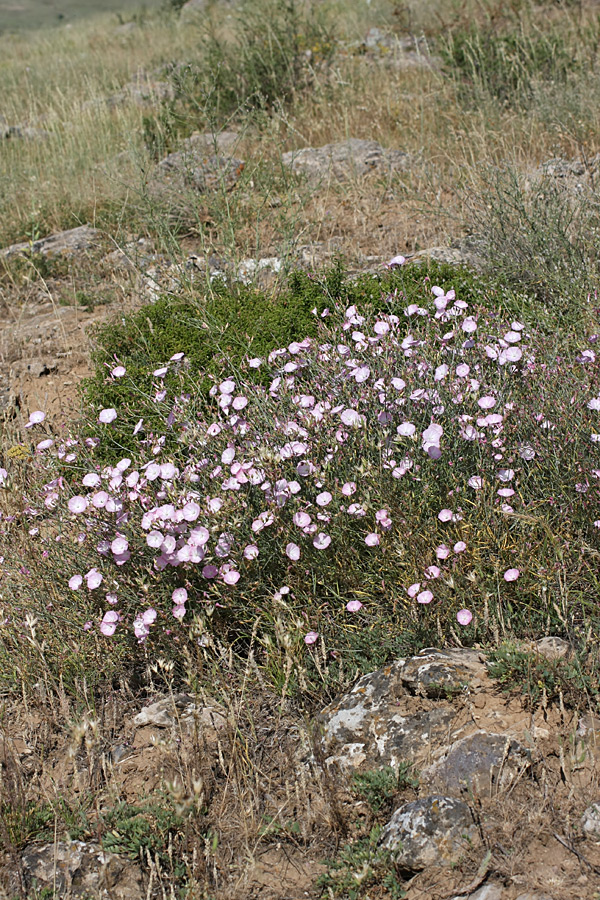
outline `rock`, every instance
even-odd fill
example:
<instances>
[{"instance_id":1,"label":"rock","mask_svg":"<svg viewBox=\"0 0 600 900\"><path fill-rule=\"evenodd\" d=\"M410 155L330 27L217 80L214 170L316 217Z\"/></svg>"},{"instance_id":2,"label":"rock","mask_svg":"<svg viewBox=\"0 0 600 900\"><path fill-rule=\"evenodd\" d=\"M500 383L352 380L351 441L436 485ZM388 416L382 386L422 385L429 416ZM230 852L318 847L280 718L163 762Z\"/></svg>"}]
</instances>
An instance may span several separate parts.
<instances>
[{"instance_id":1,"label":"rock","mask_svg":"<svg viewBox=\"0 0 600 900\"><path fill-rule=\"evenodd\" d=\"M588 807L583 814L581 821L582 828L586 835L591 837L600 838L600 802L597 802Z\"/></svg>"},{"instance_id":2,"label":"rock","mask_svg":"<svg viewBox=\"0 0 600 900\"><path fill-rule=\"evenodd\" d=\"M19 255L39 254L48 258L67 257L83 251L87 251L98 245L101 237L101 231L88 225L84 225L73 229L57 233L33 242L21 242L0 250L0 260Z\"/></svg>"},{"instance_id":3,"label":"rock","mask_svg":"<svg viewBox=\"0 0 600 900\"><path fill-rule=\"evenodd\" d=\"M273 281L275 276L281 272L283 267L283 261L278 257L267 257L269 258L253 259L251 258L242 260L239 265L237 271L237 279L245 284L249 284L255 281L259 280L262 287L266 287L268 283Z\"/></svg>"},{"instance_id":4,"label":"rock","mask_svg":"<svg viewBox=\"0 0 600 900\"><path fill-rule=\"evenodd\" d=\"M180 9L180 18L184 25L193 21L206 11L207 0L187 0Z\"/></svg>"},{"instance_id":5,"label":"rock","mask_svg":"<svg viewBox=\"0 0 600 900\"><path fill-rule=\"evenodd\" d=\"M555 660L564 658L570 655L573 649L572 645L567 641L557 636L546 636L534 642L532 646L534 652L550 660Z\"/></svg>"},{"instance_id":6,"label":"rock","mask_svg":"<svg viewBox=\"0 0 600 900\"><path fill-rule=\"evenodd\" d=\"M175 89L171 83L153 79L144 74L140 74L137 78L126 84L116 93L106 98L106 103L110 106L117 106L127 102L132 102L138 106L142 106L170 101L175 98Z\"/></svg>"},{"instance_id":7,"label":"rock","mask_svg":"<svg viewBox=\"0 0 600 900\"><path fill-rule=\"evenodd\" d=\"M162 195L164 199L184 193L190 189L201 192L220 187L230 190L235 186L244 168L244 161L231 156L230 152L238 137L232 132L224 132L216 135L208 134L199 134L191 137L184 142L181 149L168 155L157 165L149 187L152 193Z\"/></svg>"},{"instance_id":8,"label":"rock","mask_svg":"<svg viewBox=\"0 0 600 900\"><path fill-rule=\"evenodd\" d=\"M108 900L137 900L146 894L140 869L137 865L125 857L103 851L99 844L76 841L69 843L60 841L56 844L32 845L26 848L21 855L24 877L27 885L38 890L46 888L53 891L52 896L63 897L68 896L86 898L92 896Z\"/></svg>"},{"instance_id":9,"label":"rock","mask_svg":"<svg viewBox=\"0 0 600 900\"><path fill-rule=\"evenodd\" d=\"M319 148L305 148L284 153L281 162L290 169L294 175L303 176L313 186L327 180L340 181L362 177L371 172L387 174L393 171L403 171L409 168L412 160L408 153L397 150L385 150L378 142L351 138L341 142L329 144Z\"/></svg>"},{"instance_id":10,"label":"rock","mask_svg":"<svg viewBox=\"0 0 600 900\"><path fill-rule=\"evenodd\" d=\"M169 728L181 725L186 731L191 731L195 728L218 730L222 729L227 723L226 715L215 707L198 707L190 695L182 693L166 697L144 708L134 718L134 724L138 727L149 725L162 728Z\"/></svg>"},{"instance_id":11,"label":"rock","mask_svg":"<svg viewBox=\"0 0 600 900\"><path fill-rule=\"evenodd\" d=\"M515 900L554 900L551 896L547 894L543 894L536 892L528 892L519 895Z\"/></svg>"},{"instance_id":12,"label":"rock","mask_svg":"<svg viewBox=\"0 0 600 900\"><path fill-rule=\"evenodd\" d=\"M578 720L578 727L576 733L579 738L587 737L593 739L600 738L600 718L597 717L591 714L587 714Z\"/></svg>"},{"instance_id":13,"label":"rock","mask_svg":"<svg viewBox=\"0 0 600 900\"><path fill-rule=\"evenodd\" d=\"M393 852L395 862L401 870L412 873L420 871L430 866L450 866L456 863L467 849L478 841L478 832L468 805L460 800L439 795L432 795L404 805L397 810L383 830L380 842L381 846Z\"/></svg>"},{"instance_id":14,"label":"rock","mask_svg":"<svg viewBox=\"0 0 600 900\"><path fill-rule=\"evenodd\" d=\"M434 785L451 794L463 792L488 795L494 790L512 783L530 763L530 754L516 741L499 734L490 734L483 731L478 731L453 743L444 758L421 774L422 780Z\"/></svg>"},{"instance_id":15,"label":"rock","mask_svg":"<svg viewBox=\"0 0 600 900\"><path fill-rule=\"evenodd\" d=\"M497 884L488 884L483 886L474 892L467 895L462 895L452 898L452 900L502 900L504 894L501 886Z\"/></svg>"},{"instance_id":16,"label":"rock","mask_svg":"<svg viewBox=\"0 0 600 900\"><path fill-rule=\"evenodd\" d=\"M445 697L464 691L467 685L477 686L487 679L485 668L476 652L469 650L448 651L426 650L416 657L401 659L381 669L361 677L351 691L324 709L319 718L323 731L324 752L329 764L338 764L342 769L377 768L387 765L396 766L406 760L429 763L431 746L447 742L457 710L448 703L433 703L430 698Z\"/></svg>"},{"instance_id":17,"label":"rock","mask_svg":"<svg viewBox=\"0 0 600 900\"><path fill-rule=\"evenodd\" d=\"M417 252L407 257L407 261L413 264L423 262L429 259L439 262L459 266L468 266L472 265L470 256L459 249L450 247L432 247Z\"/></svg>"},{"instance_id":18,"label":"rock","mask_svg":"<svg viewBox=\"0 0 600 900\"><path fill-rule=\"evenodd\" d=\"M50 360L47 362L43 362L40 360L33 360L27 364L26 370L28 375L33 378L39 378L50 374L57 371L58 366L56 360Z\"/></svg>"},{"instance_id":19,"label":"rock","mask_svg":"<svg viewBox=\"0 0 600 900\"><path fill-rule=\"evenodd\" d=\"M7 139L42 140L48 137L48 132L33 126L21 124L19 125L9 125L5 118L0 115L0 140Z\"/></svg>"}]
</instances>

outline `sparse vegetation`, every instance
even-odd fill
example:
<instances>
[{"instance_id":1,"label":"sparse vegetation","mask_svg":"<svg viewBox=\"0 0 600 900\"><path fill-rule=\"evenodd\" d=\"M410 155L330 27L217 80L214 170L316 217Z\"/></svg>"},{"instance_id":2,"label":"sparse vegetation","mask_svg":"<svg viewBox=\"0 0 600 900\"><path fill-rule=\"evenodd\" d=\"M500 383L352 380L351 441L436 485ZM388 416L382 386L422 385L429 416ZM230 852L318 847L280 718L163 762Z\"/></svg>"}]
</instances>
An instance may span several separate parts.
<instances>
[{"instance_id":1,"label":"sparse vegetation","mask_svg":"<svg viewBox=\"0 0 600 900\"><path fill-rule=\"evenodd\" d=\"M357 4L249 0L233 7L214 1L194 18L175 0L121 21L103 16L50 32L1 36L0 141L0 247L22 239L32 249L0 262L0 303L15 332L1 331L0 365L29 388L4 412L0 442L0 692L10 714L0 725L0 872L20 900L56 895L20 872L24 848L67 840L93 842L142 868L149 894L198 900L253 896L248 873L273 885L280 867L332 857L321 877L299 875L299 893L362 900L405 897L407 876L378 840L401 795L418 796L421 786L413 763L340 774L322 755L313 715L361 675L429 646L474 648L487 654L490 673L543 734L537 714L559 709L560 749L532 758L532 783L476 815L488 862L508 885L519 864L513 846L573 818L573 791L549 812L547 797L529 809L531 784L552 784L554 751L563 783L590 762L578 716L598 713L599 545L598 209L598 16L581 3L483 0ZM408 154L403 165L316 182L283 166L281 152L348 139L367 138ZM170 194L155 189L156 165L198 131L211 134L202 165L217 154L218 135L234 131L235 178L183 179ZM50 258L32 251L40 236L87 222L104 231L97 249L80 256ZM130 724L140 706L166 694L177 709L149 735ZM528 642L549 633L567 638L575 650L563 660L531 654ZM70 406L46 402L64 358L85 357L67 383ZM476 266L397 258L451 245ZM181 699L222 716L213 730L178 714ZM470 691L466 681L422 705L461 706ZM461 897L460 874L480 865L466 854L446 894ZM127 767L147 754L151 788ZM31 746L6 736L22 714ZM261 257L277 258L270 281L252 266ZM596 863L574 852L573 830L564 846L590 873ZM41 307L48 318L20 332L20 323ZM502 829L527 819L512 845ZM27 352L43 374L24 376Z\"/></svg>"}]
</instances>

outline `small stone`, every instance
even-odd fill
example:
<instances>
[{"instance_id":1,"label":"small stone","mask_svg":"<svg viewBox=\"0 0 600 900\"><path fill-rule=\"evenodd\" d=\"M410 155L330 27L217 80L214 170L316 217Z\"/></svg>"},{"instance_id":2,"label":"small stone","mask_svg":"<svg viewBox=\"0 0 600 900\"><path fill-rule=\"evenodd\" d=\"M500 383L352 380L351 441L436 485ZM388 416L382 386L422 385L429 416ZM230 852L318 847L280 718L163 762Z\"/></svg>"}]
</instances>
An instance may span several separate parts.
<instances>
[{"instance_id":1,"label":"small stone","mask_svg":"<svg viewBox=\"0 0 600 900\"><path fill-rule=\"evenodd\" d=\"M483 886L473 893L466 895L462 895L452 898L452 900L502 900L503 894L503 890L501 886L497 884L488 884Z\"/></svg>"},{"instance_id":2,"label":"small stone","mask_svg":"<svg viewBox=\"0 0 600 900\"><path fill-rule=\"evenodd\" d=\"M573 649L572 645L567 641L557 636L547 636L533 642L533 648L536 653L550 660L562 659L570 655Z\"/></svg>"},{"instance_id":3,"label":"small stone","mask_svg":"<svg viewBox=\"0 0 600 900\"><path fill-rule=\"evenodd\" d=\"M439 795L432 795L401 806L385 827L381 837L381 846L393 852L395 861L399 868L408 872L418 872L429 866L450 866L457 862L466 850L478 841L478 832L468 805L460 800Z\"/></svg>"},{"instance_id":4,"label":"small stone","mask_svg":"<svg viewBox=\"0 0 600 900\"><path fill-rule=\"evenodd\" d=\"M142 709L134 718L134 724L138 727L149 725L162 728L168 728L179 725L184 726L185 730L190 731L196 725L202 728L221 729L226 725L227 720L224 714L215 707L198 707L190 695L182 693L166 697Z\"/></svg>"},{"instance_id":5,"label":"small stone","mask_svg":"<svg viewBox=\"0 0 600 900\"><path fill-rule=\"evenodd\" d=\"M551 896L547 894L543 894L536 892L529 892L519 895L515 900L554 900Z\"/></svg>"},{"instance_id":6,"label":"small stone","mask_svg":"<svg viewBox=\"0 0 600 900\"><path fill-rule=\"evenodd\" d=\"M588 807L583 814L581 821L582 829L588 836L597 838L600 837L600 802L597 802Z\"/></svg>"}]
</instances>

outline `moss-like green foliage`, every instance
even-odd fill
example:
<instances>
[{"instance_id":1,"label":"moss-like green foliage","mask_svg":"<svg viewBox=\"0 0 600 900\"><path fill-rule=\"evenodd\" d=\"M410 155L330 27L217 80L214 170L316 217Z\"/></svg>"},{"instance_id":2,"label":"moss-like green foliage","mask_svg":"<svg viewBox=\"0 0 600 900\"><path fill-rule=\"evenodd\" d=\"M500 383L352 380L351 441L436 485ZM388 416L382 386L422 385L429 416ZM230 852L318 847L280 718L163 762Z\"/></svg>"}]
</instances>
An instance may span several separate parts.
<instances>
[{"instance_id":1,"label":"moss-like green foliage","mask_svg":"<svg viewBox=\"0 0 600 900\"><path fill-rule=\"evenodd\" d=\"M275 296L248 286L216 282L209 294L187 299L164 297L130 315L103 324L95 333L94 374L83 383L83 400L93 422L101 408L116 408L118 417L106 434L98 456L107 462L116 462L125 453L135 453L140 444L133 437L133 430L140 417L144 419L144 433L149 434L163 428L170 411L156 398L164 378L153 376L153 372L166 365L174 354L182 353L186 356L182 363L171 366L163 381L171 396L175 390L180 396L200 390L207 395L215 379L235 372L241 361L247 358L265 356L274 349L315 334L319 318L332 303L341 301L361 307L368 305L402 314L407 303L422 301L424 283L453 287L461 298L474 305L484 302L489 294L498 290L467 269L432 262L427 265L411 265L395 270L349 278L340 263L320 277L297 271L291 274L285 287ZM112 378L110 372L118 364L127 369L127 379ZM256 379L262 379L261 370L256 369Z\"/></svg>"}]
</instances>

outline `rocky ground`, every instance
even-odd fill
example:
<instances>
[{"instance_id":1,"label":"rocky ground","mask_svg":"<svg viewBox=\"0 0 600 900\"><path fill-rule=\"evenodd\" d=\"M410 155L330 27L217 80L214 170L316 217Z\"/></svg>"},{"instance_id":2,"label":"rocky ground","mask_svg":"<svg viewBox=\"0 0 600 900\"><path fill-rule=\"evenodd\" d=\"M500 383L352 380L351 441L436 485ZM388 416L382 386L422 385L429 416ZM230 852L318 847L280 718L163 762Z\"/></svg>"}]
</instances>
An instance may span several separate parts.
<instances>
[{"instance_id":1,"label":"rocky ground","mask_svg":"<svg viewBox=\"0 0 600 900\"><path fill-rule=\"evenodd\" d=\"M367 896L381 897L382 873L394 871L400 896L422 900L595 900L600 882L600 795L598 757L600 721L584 709L545 699L533 708L518 689L507 693L488 673L485 655L475 650L424 650L416 657L401 660L361 678L350 691L307 720L288 711L269 717L249 699L245 711L212 698L182 693L150 696L145 703L108 696L95 717L87 715L66 735L58 708L53 723L32 708L6 708L1 741L6 787L17 793L17 770L40 798L69 797L70 804L94 796L85 839L24 842L4 864L3 881L15 897L20 889L51 889L60 897L100 897L121 900L165 896L166 873L160 865L107 851L91 838L94 820L111 797L132 804L166 784L182 806L197 798L209 819L218 813L224 851L206 848L214 896L295 900L319 896L352 897L351 887L379 873ZM367 835L375 821L383 826L369 856L350 858L344 877L328 868L325 859L351 839ZM356 791L355 774L387 772L390 765L409 774L389 790ZM527 649L540 660L568 659L572 648L559 638L546 638ZM241 788L240 772L254 771L255 785ZM258 819L263 825L260 843L251 843ZM325 888L315 883L329 871Z\"/></svg>"}]
</instances>

